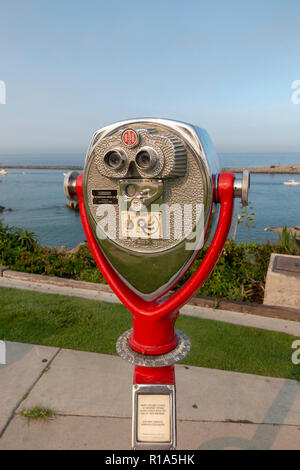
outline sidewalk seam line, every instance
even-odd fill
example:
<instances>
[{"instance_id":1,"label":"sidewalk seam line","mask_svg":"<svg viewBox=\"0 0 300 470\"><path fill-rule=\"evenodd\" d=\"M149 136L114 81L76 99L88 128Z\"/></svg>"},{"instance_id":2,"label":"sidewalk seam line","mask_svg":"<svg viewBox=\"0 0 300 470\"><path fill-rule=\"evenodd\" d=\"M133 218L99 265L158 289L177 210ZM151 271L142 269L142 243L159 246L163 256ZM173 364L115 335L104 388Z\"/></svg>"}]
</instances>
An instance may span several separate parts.
<instances>
[{"instance_id":1,"label":"sidewalk seam line","mask_svg":"<svg viewBox=\"0 0 300 470\"><path fill-rule=\"evenodd\" d=\"M299 424L287 424L281 423L259 422L250 422L223 420L204 420L177 418L177 422L186 422L205 423L209 423L216 424L220 423L225 424L236 424L249 425L253 425L260 426L258 425L275 426L299 427ZM81 414L67 413L65 414L61 412L56 412L56 417L70 417L87 418L91 418L95 419L97 418L120 419L132 419L132 416L123 416L101 415L89 415Z\"/></svg>"},{"instance_id":2,"label":"sidewalk seam line","mask_svg":"<svg viewBox=\"0 0 300 470\"><path fill-rule=\"evenodd\" d=\"M36 379L28 389L20 400L19 400L11 413L11 414L3 428L0 432L0 439L1 439L15 415L17 410L23 401L24 401L23 398L26 394L28 396L31 392L40 379L44 374L44 368L40 373ZM61 352L62 348L59 348L50 361L48 362L47 367L49 367L60 352Z\"/></svg>"}]
</instances>

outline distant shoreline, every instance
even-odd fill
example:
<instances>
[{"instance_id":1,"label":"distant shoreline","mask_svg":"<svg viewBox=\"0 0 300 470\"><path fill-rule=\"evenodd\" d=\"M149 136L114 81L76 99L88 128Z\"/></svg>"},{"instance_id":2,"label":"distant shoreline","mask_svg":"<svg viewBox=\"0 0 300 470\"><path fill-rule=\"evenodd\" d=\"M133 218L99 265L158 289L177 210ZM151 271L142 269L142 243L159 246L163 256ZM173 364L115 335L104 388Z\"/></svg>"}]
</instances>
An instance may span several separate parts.
<instances>
[{"instance_id":1,"label":"distant shoreline","mask_svg":"<svg viewBox=\"0 0 300 470\"><path fill-rule=\"evenodd\" d=\"M74 166L70 165L64 166L53 166L35 165L2 165L2 167L0 168L7 169L34 169L53 170L83 170L83 166Z\"/></svg>"},{"instance_id":2,"label":"distant shoreline","mask_svg":"<svg viewBox=\"0 0 300 470\"><path fill-rule=\"evenodd\" d=\"M300 164L294 164L292 165L276 165L256 167L230 167L222 168L223 173L224 172L240 173L247 169L252 173L259 173L282 174L300 174ZM83 166L68 165L62 166L28 165L2 165L2 169L24 169L53 170L76 170L83 171Z\"/></svg>"},{"instance_id":3,"label":"distant shoreline","mask_svg":"<svg viewBox=\"0 0 300 470\"><path fill-rule=\"evenodd\" d=\"M274 165L270 166L252 167L243 167L239 168L231 167L222 168L222 171L225 172L240 173L244 171L245 170L249 170L251 174L252 173L256 173L279 174L300 174L300 164L295 164L291 165Z\"/></svg>"}]
</instances>

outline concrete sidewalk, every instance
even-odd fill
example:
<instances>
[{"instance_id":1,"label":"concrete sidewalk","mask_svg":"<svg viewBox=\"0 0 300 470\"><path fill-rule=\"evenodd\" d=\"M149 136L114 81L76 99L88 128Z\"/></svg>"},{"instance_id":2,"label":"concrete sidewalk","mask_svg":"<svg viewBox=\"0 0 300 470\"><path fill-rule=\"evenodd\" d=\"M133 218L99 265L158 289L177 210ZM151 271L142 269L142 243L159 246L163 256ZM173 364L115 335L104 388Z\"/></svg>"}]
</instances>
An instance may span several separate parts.
<instances>
[{"instance_id":1,"label":"concrete sidewalk","mask_svg":"<svg viewBox=\"0 0 300 470\"><path fill-rule=\"evenodd\" d=\"M16 343L7 343L7 365L0 365L0 449L131 449L131 394L133 367L118 357L100 354ZM176 365L178 433L178 449L221 449L225 448L244 449L300 449L300 384L294 381L181 365ZM29 422L19 414L20 410L35 406L49 407L58 413L55 419L49 422Z\"/></svg>"}]
</instances>

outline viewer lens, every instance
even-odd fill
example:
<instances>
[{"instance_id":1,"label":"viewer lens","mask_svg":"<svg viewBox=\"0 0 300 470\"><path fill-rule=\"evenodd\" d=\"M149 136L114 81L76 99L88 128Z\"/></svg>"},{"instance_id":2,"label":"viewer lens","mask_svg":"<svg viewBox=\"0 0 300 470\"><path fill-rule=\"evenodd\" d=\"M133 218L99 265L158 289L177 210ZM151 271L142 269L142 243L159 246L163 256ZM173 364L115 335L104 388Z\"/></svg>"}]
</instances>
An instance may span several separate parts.
<instances>
[{"instance_id":1,"label":"viewer lens","mask_svg":"<svg viewBox=\"0 0 300 470\"><path fill-rule=\"evenodd\" d=\"M149 154L145 151L142 151L137 155L136 160L137 165L142 168L149 168L151 162Z\"/></svg>"},{"instance_id":2,"label":"viewer lens","mask_svg":"<svg viewBox=\"0 0 300 470\"><path fill-rule=\"evenodd\" d=\"M141 150L136 156L136 164L139 168L144 170L148 170L154 167L157 161L157 156L156 152L152 149L148 149L150 150Z\"/></svg>"},{"instance_id":3,"label":"viewer lens","mask_svg":"<svg viewBox=\"0 0 300 470\"><path fill-rule=\"evenodd\" d=\"M110 168L117 170L122 168L124 165L125 158L123 156L120 152L113 150L115 151L110 151L105 155L104 160L105 164Z\"/></svg>"}]
</instances>

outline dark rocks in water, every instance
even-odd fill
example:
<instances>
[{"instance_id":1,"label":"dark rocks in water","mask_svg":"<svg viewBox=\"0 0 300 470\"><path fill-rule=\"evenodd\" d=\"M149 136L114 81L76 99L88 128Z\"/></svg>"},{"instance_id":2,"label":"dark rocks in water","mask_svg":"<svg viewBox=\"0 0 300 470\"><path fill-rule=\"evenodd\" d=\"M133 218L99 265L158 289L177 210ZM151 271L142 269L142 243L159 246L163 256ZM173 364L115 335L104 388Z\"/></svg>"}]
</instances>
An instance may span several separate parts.
<instances>
[{"instance_id":1,"label":"dark rocks in water","mask_svg":"<svg viewBox=\"0 0 300 470\"><path fill-rule=\"evenodd\" d=\"M0 206L0 213L1 213L5 211L10 212L14 210L11 208L7 208L7 210L4 206Z\"/></svg>"},{"instance_id":2,"label":"dark rocks in water","mask_svg":"<svg viewBox=\"0 0 300 470\"><path fill-rule=\"evenodd\" d=\"M66 205L68 208L73 210L78 211L79 209L79 202L77 201L68 201Z\"/></svg>"}]
</instances>

